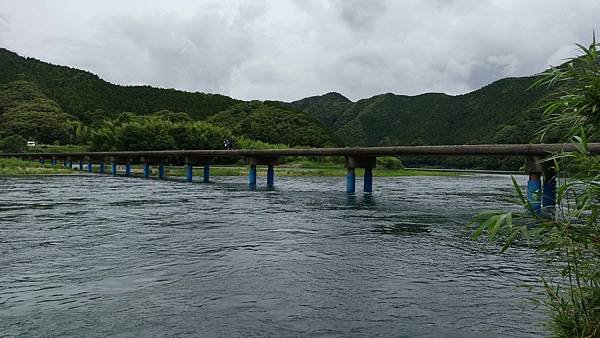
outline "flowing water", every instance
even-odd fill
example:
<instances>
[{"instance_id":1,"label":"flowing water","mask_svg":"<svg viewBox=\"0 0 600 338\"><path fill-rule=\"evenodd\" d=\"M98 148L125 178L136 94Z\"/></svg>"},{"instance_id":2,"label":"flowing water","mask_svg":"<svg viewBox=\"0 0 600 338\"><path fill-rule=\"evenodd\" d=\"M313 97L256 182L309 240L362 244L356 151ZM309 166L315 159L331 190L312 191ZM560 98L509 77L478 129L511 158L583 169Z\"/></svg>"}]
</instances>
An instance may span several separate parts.
<instances>
[{"instance_id":1,"label":"flowing water","mask_svg":"<svg viewBox=\"0 0 600 338\"><path fill-rule=\"evenodd\" d=\"M65 176L17 178L0 178L0 336L289 336L322 335L345 336L540 336L545 334L540 324L546 316L526 299L533 296L522 284L537 284L545 263L531 248L520 247L500 256L497 246L469 240L464 227L472 216L483 209L514 208L506 201L513 193L509 176L477 175L457 177L412 177L376 178L373 195L345 195L343 178L278 178L276 190L248 191L243 177L216 177L211 185L117 177Z\"/></svg>"}]
</instances>

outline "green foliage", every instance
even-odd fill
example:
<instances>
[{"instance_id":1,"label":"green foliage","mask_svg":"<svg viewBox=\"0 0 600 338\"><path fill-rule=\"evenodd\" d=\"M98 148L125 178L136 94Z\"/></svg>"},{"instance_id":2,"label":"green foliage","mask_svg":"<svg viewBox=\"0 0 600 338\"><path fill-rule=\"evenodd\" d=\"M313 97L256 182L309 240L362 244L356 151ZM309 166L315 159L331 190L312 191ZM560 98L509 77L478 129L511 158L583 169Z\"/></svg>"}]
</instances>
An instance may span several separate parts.
<instances>
[{"instance_id":1,"label":"green foliage","mask_svg":"<svg viewBox=\"0 0 600 338\"><path fill-rule=\"evenodd\" d=\"M254 140L243 136L234 140L236 148L243 149L289 149L289 146L285 144L273 144L264 142L259 140Z\"/></svg>"},{"instance_id":2,"label":"green foliage","mask_svg":"<svg viewBox=\"0 0 600 338\"><path fill-rule=\"evenodd\" d=\"M526 199L517 183L513 181L520 203L526 208L526 212L485 212L476 217L474 221L478 226L473 234L474 239L485 234L491 240L503 242L502 251L508 249L515 241L535 239L538 244L538 249L559 272L558 278L544 277L543 285L546 295L542 303L548 308L550 316L549 326L556 337L600 337L600 156L589 153L587 133L598 134L600 123L600 56L595 38L589 48L580 46L583 56L572 59L566 65L546 71L535 85L559 86L560 92L547 103L545 113L547 123L543 134L565 127L572 136L576 151L567 153L556 154L548 160L563 179L557 193L557 210L548 214L537 214Z\"/></svg>"},{"instance_id":3,"label":"green foliage","mask_svg":"<svg viewBox=\"0 0 600 338\"><path fill-rule=\"evenodd\" d=\"M0 139L0 152L15 153L23 152L26 147L27 140L19 135L14 134Z\"/></svg>"},{"instance_id":4,"label":"green foliage","mask_svg":"<svg viewBox=\"0 0 600 338\"><path fill-rule=\"evenodd\" d=\"M377 166L386 169L404 169L404 166L401 160L396 157L377 157Z\"/></svg>"},{"instance_id":5,"label":"green foliage","mask_svg":"<svg viewBox=\"0 0 600 338\"><path fill-rule=\"evenodd\" d=\"M110 151L129 150L134 151L153 150L188 149L221 149L223 145L223 140L230 137L230 132L223 128L202 121L190 122L180 114L172 122L174 114L161 112L150 116L139 116L132 113L123 113L114 120L105 122L103 126L93 131L90 138L90 149L96 151Z\"/></svg>"},{"instance_id":6,"label":"green foliage","mask_svg":"<svg viewBox=\"0 0 600 338\"><path fill-rule=\"evenodd\" d=\"M247 103L240 103L211 117L208 121L229 129L236 135L240 135L249 138L272 144L286 144L290 146L300 146L323 147L336 145L336 139L320 122L304 113L280 108L276 106L254 101Z\"/></svg>"},{"instance_id":7,"label":"green foliage","mask_svg":"<svg viewBox=\"0 0 600 338\"><path fill-rule=\"evenodd\" d=\"M569 135L577 135L582 127L590 139L598 139L600 134L600 52L593 46L586 48L579 45L583 55L571 59L560 67L554 67L543 73L543 77L536 81L535 86L557 86L558 90L551 103L546 106L544 113L547 123L542 134L542 139L549 133L567 130Z\"/></svg>"},{"instance_id":8,"label":"green foliage","mask_svg":"<svg viewBox=\"0 0 600 338\"><path fill-rule=\"evenodd\" d=\"M39 89L33 83L21 81L0 85L0 135L18 135L26 139L49 144L57 142L63 144L75 141L77 130L82 131L80 123L62 111L58 104L44 96Z\"/></svg>"}]
</instances>

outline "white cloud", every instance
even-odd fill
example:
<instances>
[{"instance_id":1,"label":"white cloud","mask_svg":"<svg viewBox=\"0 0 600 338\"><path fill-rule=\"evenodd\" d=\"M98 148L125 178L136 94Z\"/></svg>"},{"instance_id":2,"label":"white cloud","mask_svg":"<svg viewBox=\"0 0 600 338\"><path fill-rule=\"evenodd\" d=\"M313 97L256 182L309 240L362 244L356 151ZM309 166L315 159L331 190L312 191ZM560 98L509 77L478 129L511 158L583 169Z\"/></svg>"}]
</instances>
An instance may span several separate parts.
<instances>
[{"instance_id":1,"label":"white cloud","mask_svg":"<svg viewBox=\"0 0 600 338\"><path fill-rule=\"evenodd\" d=\"M170 4L141 1L26 1L0 0L0 45L26 55L55 63L87 69L112 82L124 84L146 84L196 91L215 92L245 99L275 99L290 100L335 90L355 100L386 92L413 94L433 91L457 94L472 90L502 77L530 75L573 55L575 42L588 43L600 15L600 3L596 0L580 0L575 5L570 0L540 0L424 1L416 0L394 1L331 0L175 1Z\"/></svg>"}]
</instances>

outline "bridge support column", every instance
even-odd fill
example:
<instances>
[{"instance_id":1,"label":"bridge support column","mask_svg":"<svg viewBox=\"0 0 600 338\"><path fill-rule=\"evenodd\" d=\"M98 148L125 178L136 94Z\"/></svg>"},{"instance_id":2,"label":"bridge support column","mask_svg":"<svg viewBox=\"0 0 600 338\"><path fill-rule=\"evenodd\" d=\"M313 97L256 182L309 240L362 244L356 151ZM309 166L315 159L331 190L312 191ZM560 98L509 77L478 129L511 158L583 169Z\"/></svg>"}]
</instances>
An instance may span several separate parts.
<instances>
[{"instance_id":1,"label":"bridge support column","mask_svg":"<svg viewBox=\"0 0 600 338\"><path fill-rule=\"evenodd\" d=\"M256 165L267 165L267 188L274 188L274 166L278 161L278 157L274 156L249 156L245 158L245 163L249 164L250 166L248 177L250 189L253 190L256 188L257 176L257 172Z\"/></svg>"},{"instance_id":2,"label":"bridge support column","mask_svg":"<svg viewBox=\"0 0 600 338\"><path fill-rule=\"evenodd\" d=\"M158 164L158 176L161 180L162 179L165 177L165 167L163 163L162 162Z\"/></svg>"},{"instance_id":3,"label":"bridge support column","mask_svg":"<svg viewBox=\"0 0 600 338\"><path fill-rule=\"evenodd\" d=\"M150 175L150 167L149 163L144 163L143 167L144 169L144 178L148 178Z\"/></svg>"},{"instance_id":4,"label":"bridge support column","mask_svg":"<svg viewBox=\"0 0 600 338\"><path fill-rule=\"evenodd\" d=\"M84 167L84 162L81 158L79 162L79 171L82 172Z\"/></svg>"},{"instance_id":5,"label":"bridge support column","mask_svg":"<svg viewBox=\"0 0 600 338\"><path fill-rule=\"evenodd\" d=\"M88 173L92 173L93 171L93 165L91 160L89 160L87 166Z\"/></svg>"},{"instance_id":6,"label":"bridge support column","mask_svg":"<svg viewBox=\"0 0 600 338\"><path fill-rule=\"evenodd\" d=\"M253 189L256 187L257 177L257 172L256 165L250 165L250 167L248 175L248 182L251 189Z\"/></svg>"},{"instance_id":7,"label":"bridge support column","mask_svg":"<svg viewBox=\"0 0 600 338\"><path fill-rule=\"evenodd\" d=\"M105 164L103 160L100 160L99 163L99 173L101 174L105 174Z\"/></svg>"},{"instance_id":8,"label":"bridge support column","mask_svg":"<svg viewBox=\"0 0 600 338\"><path fill-rule=\"evenodd\" d=\"M193 180L193 168L192 164L188 163L187 165L186 163L186 178L187 182L192 182Z\"/></svg>"},{"instance_id":9,"label":"bridge support column","mask_svg":"<svg viewBox=\"0 0 600 338\"><path fill-rule=\"evenodd\" d=\"M345 167L347 168L346 183L346 193L355 193L355 168L365 168L363 187L364 192L371 193L373 189L373 178L372 169L376 167L376 156L346 156Z\"/></svg>"},{"instance_id":10,"label":"bridge support column","mask_svg":"<svg viewBox=\"0 0 600 338\"><path fill-rule=\"evenodd\" d=\"M209 183L210 181L210 166L209 164L205 164L203 167L203 182L205 183Z\"/></svg>"},{"instance_id":11,"label":"bridge support column","mask_svg":"<svg viewBox=\"0 0 600 338\"><path fill-rule=\"evenodd\" d=\"M112 161L111 164L111 174L114 176L118 175L117 174L117 163L114 161Z\"/></svg>"},{"instance_id":12,"label":"bridge support column","mask_svg":"<svg viewBox=\"0 0 600 338\"><path fill-rule=\"evenodd\" d=\"M365 168L364 177L364 192L371 193L373 189L372 190L373 177L372 168Z\"/></svg>"},{"instance_id":13,"label":"bridge support column","mask_svg":"<svg viewBox=\"0 0 600 338\"><path fill-rule=\"evenodd\" d=\"M52 158L51 162L51 166L54 167L57 165L57 161L56 158Z\"/></svg>"},{"instance_id":14,"label":"bridge support column","mask_svg":"<svg viewBox=\"0 0 600 338\"><path fill-rule=\"evenodd\" d=\"M355 191L355 169L353 168L347 168L346 183L346 192L349 193L354 193Z\"/></svg>"},{"instance_id":15,"label":"bridge support column","mask_svg":"<svg viewBox=\"0 0 600 338\"><path fill-rule=\"evenodd\" d=\"M274 179L275 175L274 170L274 166L271 164L269 164L267 168L267 187L271 189L274 187Z\"/></svg>"},{"instance_id":16,"label":"bridge support column","mask_svg":"<svg viewBox=\"0 0 600 338\"><path fill-rule=\"evenodd\" d=\"M546 163L544 167L543 178L543 185L542 206L544 210L550 215L554 215L556 200L556 174L554 166L550 163Z\"/></svg>"},{"instance_id":17,"label":"bridge support column","mask_svg":"<svg viewBox=\"0 0 600 338\"><path fill-rule=\"evenodd\" d=\"M540 158L536 156L528 157L526 167L529 177L527 188L527 199L534 213L540 212L541 208L542 185L541 184L541 174L543 170Z\"/></svg>"},{"instance_id":18,"label":"bridge support column","mask_svg":"<svg viewBox=\"0 0 600 338\"><path fill-rule=\"evenodd\" d=\"M131 177L131 163L129 162L128 161L125 165L125 176L129 177L130 175Z\"/></svg>"}]
</instances>

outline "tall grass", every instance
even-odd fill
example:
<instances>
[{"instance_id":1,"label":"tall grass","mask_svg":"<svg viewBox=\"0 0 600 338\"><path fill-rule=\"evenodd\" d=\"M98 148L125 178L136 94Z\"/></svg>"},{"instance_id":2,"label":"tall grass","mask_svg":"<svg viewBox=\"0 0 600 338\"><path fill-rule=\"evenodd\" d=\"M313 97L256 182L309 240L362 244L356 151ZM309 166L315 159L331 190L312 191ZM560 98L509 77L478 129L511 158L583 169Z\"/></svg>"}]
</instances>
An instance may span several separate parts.
<instances>
[{"instance_id":1,"label":"tall grass","mask_svg":"<svg viewBox=\"0 0 600 338\"><path fill-rule=\"evenodd\" d=\"M546 126L542 132L542 136L549 132L568 131L577 150L573 152L556 154L548 159L562 179L557 196L557 207L554 213L547 215L535 213L518 185L513 181L519 200L526 211L508 213L488 212L478 215L473 222L479 225L473 233L473 239L485 234L489 239L502 242L502 250L507 250L515 241L535 239L538 251L546 257L549 265L555 269L555 276L542 276L545 297L538 301L548 309L549 319L547 325L555 337L600 337L600 157L589 152L587 135L592 135L596 139L600 138L600 55L595 37L589 47L579 46L582 54L560 67L544 72L536 85L557 87L557 93L545 108Z\"/></svg>"}]
</instances>

